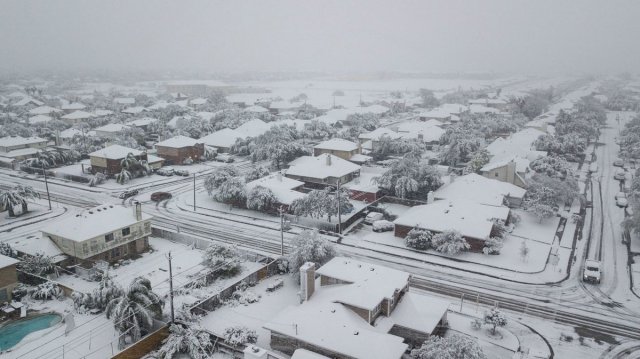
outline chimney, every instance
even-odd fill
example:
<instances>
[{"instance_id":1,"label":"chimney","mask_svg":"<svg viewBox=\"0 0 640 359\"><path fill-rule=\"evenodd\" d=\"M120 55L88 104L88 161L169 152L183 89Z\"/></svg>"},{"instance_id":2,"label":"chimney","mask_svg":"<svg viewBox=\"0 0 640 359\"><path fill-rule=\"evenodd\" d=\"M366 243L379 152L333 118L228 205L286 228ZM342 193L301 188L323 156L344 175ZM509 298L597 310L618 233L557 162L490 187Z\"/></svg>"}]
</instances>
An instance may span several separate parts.
<instances>
[{"instance_id":1,"label":"chimney","mask_svg":"<svg viewBox=\"0 0 640 359\"><path fill-rule=\"evenodd\" d=\"M312 262L305 262L300 268L300 283L301 291L300 289L301 296L300 294L301 301L306 301L311 297L314 292L315 288L315 264Z\"/></svg>"},{"instance_id":2,"label":"chimney","mask_svg":"<svg viewBox=\"0 0 640 359\"><path fill-rule=\"evenodd\" d=\"M244 354L243 359L265 359L269 356L266 350L255 345L248 345L243 352Z\"/></svg>"},{"instance_id":3,"label":"chimney","mask_svg":"<svg viewBox=\"0 0 640 359\"><path fill-rule=\"evenodd\" d=\"M434 202L434 195L433 191L429 191L427 197L427 203L429 204Z\"/></svg>"},{"instance_id":4,"label":"chimney","mask_svg":"<svg viewBox=\"0 0 640 359\"><path fill-rule=\"evenodd\" d=\"M134 212L136 220L138 221L142 220L142 210L141 203L137 201L136 201L134 205Z\"/></svg>"},{"instance_id":5,"label":"chimney","mask_svg":"<svg viewBox=\"0 0 640 359\"><path fill-rule=\"evenodd\" d=\"M331 156L332 155L328 154L326 156L326 164L327 166L331 166Z\"/></svg>"}]
</instances>

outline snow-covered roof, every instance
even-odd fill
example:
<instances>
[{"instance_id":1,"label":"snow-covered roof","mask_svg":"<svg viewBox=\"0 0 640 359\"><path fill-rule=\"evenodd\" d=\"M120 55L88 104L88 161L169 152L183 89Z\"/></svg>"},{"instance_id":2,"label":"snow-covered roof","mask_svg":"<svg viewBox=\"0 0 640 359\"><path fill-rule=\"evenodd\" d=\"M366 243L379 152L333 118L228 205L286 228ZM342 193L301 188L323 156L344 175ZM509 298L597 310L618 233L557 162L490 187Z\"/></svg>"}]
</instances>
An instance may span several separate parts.
<instances>
[{"instance_id":1,"label":"snow-covered roof","mask_svg":"<svg viewBox=\"0 0 640 359\"><path fill-rule=\"evenodd\" d=\"M434 109L432 110L419 113L419 117L424 118L434 119L447 120L452 115L449 112L441 109Z\"/></svg>"},{"instance_id":2,"label":"snow-covered roof","mask_svg":"<svg viewBox=\"0 0 640 359\"><path fill-rule=\"evenodd\" d=\"M148 164L152 164L160 162L164 162L165 160L165 159L160 157L149 154L147 154L147 160Z\"/></svg>"},{"instance_id":3,"label":"snow-covered roof","mask_svg":"<svg viewBox=\"0 0 640 359\"><path fill-rule=\"evenodd\" d=\"M52 235L59 236L73 241L80 242L88 240L111 232L121 228L125 228L133 225L139 222L136 218L135 211L135 207L131 208L118 205L109 205L105 204L90 209L86 209L77 214L57 221L41 229L43 236ZM151 220L152 216L142 211L141 221Z\"/></svg>"},{"instance_id":4,"label":"snow-covered roof","mask_svg":"<svg viewBox=\"0 0 640 359\"><path fill-rule=\"evenodd\" d=\"M271 109L284 110L293 109L298 108L304 104L304 102L300 102L280 101L274 101L276 102L271 102L269 106Z\"/></svg>"},{"instance_id":5,"label":"snow-covered roof","mask_svg":"<svg viewBox=\"0 0 640 359\"><path fill-rule=\"evenodd\" d=\"M14 265L19 262L17 259L3 255L0 254L0 269L8 267L12 265Z\"/></svg>"},{"instance_id":6,"label":"snow-covered roof","mask_svg":"<svg viewBox=\"0 0 640 359\"><path fill-rule=\"evenodd\" d=\"M478 203L487 205L498 206L502 205L504 201L504 197L519 198L523 198L527 190L510 183L488 178L474 173L462 176L456 177L453 182L443 186L434 192L434 198L441 199L449 199L453 200L460 199L464 199Z\"/></svg>"},{"instance_id":7,"label":"snow-covered roof","mask_svg":"<svg viewBox=\"0 0 640 359\"><path fill-rule=\"evenodd\" d=\"M243 136L233 129L225 128L226 129L219 130L201 138L200 140L209 146L214 147L228 148L235 144L236 140L243 137Z\"/></svg>"},{"instance_id":8,"label":"snow-covered roof","mask_svg":"<svg viewBox=\"0 0 640 359\"><path fill-rule=\"evenodd\" d=\"M397 132L415 132L420 131L427 130L433 127L438 127L442 125L441 121L431 119L426 121L417 121L415 120L407 121L397 125Z\"/></svg>"},{"instance_id":9,"label":"snow-covered roof","mask_svg":"<svg viewBox=\"0 0 640 359\"><path fill-rule=\"evenodd\" d=\"M263 134L268 131L272 126L259 119L252 119L234 130L243 137L256 137Z\"/></svg>"},{"instance_id":10,"label":"snow-covered roof","mask_svg":"<svg viewBox=\"0 0 640 359\"><path fill-rule=\"evenodd\" d=\"M508 165L512 160L516 165L516 171L520 173L526 172L528 168L531 161L529 159L516 156L509 156L501 158L496 158L496 160L492 160L481 168L480 171L483 172L488 171Z\"/></svg>"},{"instance_id":11,"label":"snow-covered roof","mask_svg":"<svg viewBox=\"0 0 640 359\"><path fill-rule=\"evenodd\" d=\"M442 104L437 108L441 111L449 113L453 115L459 115L464 112L468 111L468 107L464 105L451 103L444 103L446 104Z\"/></svg>"},{"instance_id":12,"label":"snow-covered roof","mask_svg":"<svg viewBox=\"0 0 640 359\"><path fill-rule=\"evenodd\" d=\"M144 107L139 106L137 107L130 107L122 110L121 112L131 114L137 114L142 112L146 110Z\"/></svg>"},{"instance_id":13,"label":"snow-covered roof","mask_svg":"<svg viewBox=\"0 0 640 359\"><path fill-rule=\"evenodd\" d=\"M498 109L478 104L471 104L469 107L469 111L472 113L479 113L483 114L490 113L494 113L496 114L500 112Z\"/></svg>"},{"instance_id":14,"label":"snow-covered roof","mask_svg":"<svg viewBox=\"0 0 640 359\"><path fill-rule=\"evenodd\" d=\"M360 166L336 156L329 154L325 154L316 157L308 156L303 156L291 162L289 168L286 172L287 175L291 175L305 177L320 179L325 179L330 177L339 178L349 174L360 170Z\"/></svg>"},{"instance_id":15,"label":"snow-covered roof","mask_svg":"<svg viewBox=\"0 0 640 359\"><path fill-rule=\"evenodd\" d=\"M97 132L114 133L122 131L122 130L130 128L129 126L123 124L117 123L112 123L94 129Z\"/></svg>"},{"instance_id":16,"label":"snow-covered roof","mask_svg":"<svg viewBox=\"0 0 640 359\"><path fill-rule=\"evenodd\" d=\"M375 141L379 140L382 136L388 136L393 139L398 138L401 136L396 132L388 128L384 127L381 127L367 133L360 134L358 138L362 140L371 140Z\"/></svg>"},{"instance_id":17,"label":"snow-covered roof","mask_svg":"<svg viewBox=\"0 0 640 359\"><path fill-rule=\"evenodd\" d=\"M39 137L32 137L10 136L7 136L0 138L0 147L11 147L16 146L34 144L41 143L45 142L46 144L47 140Z\"/></svg>"},{"instance_id":18,"label":"snow-covered roof","mask_svg":"<svg viewBox=\"0 0 640 359\"><path fill-rule=\"evenodd\" d=\"M205 98L194 98L196 99L189 100L189 104L194 105L202 105L206 103L207 101L207 99Z\"/></svg>"},{"instance_id":19,"label":"snow-covered roof","mask_svg":"<svg viewBox=\"0 0 640 359\"><path fill-rule=\"evenodd\" d=\"M269 111L265 108L261 106L254 105L244 109L245 112L260 113L268 112Z\"/></svg>"},{"instance_id":20,"label":"snow-covered roof","mask_svg":"<svg viewBox=\"0 0 640 359\"><path fill-rule=\"evenodd\" d=\"M92 114L84 111L78 110L71 113L62 116L62 119L78 120L82 119L86 119L91 118L96 116Z\"/></svg>"},{"instance_id":21,"label":"snow-covered roof","mask_svg":"<svg viewBox=\"0 0 640 359\"><path fill-rule=\"evenodd\" d=\"M59 112L62 110L48 106L39 106L39 107L29 110L29 114L36 115L44 115L49 114L55 112Z\"/></svg>"},{"instance_id":22,"label":"snow-covered roof","mask_svg":"<svg viewBox=\"0 0 640 359\"><path fill-rule=\"evenodd\" d=\"M490 236L493 225L492 218L506 220L509 213L509 208L502 206L491 206L464 199L447 199L436 201L430 204L415 206L410 209L398 217L394 222L397 225L401 225L409 227L417 227L428 230L437 232L441 232L453 229L459 231L463 236L483 240Z\"/></svg>"},{"instance_id":23,"label":"snow-covered roof","mask_svg":"<svg viewBox=\"0 0 640 359\"><path fill-rule=\"evenodd\" d=\"M291 358L292 359L330 359L330 358L320 354L304 349L296 349Z\"/></svg>"},{"instance_id":24,"label":"snow-covered roof","mask_svg":"<svg viewBox=\"0 0 640 359\"><path fill-rule=\"evenodd\" d=\"M96 151L89 154L89 156L93 157L97 157L110 159L114 159L116 160L125 158L130 152L135 156L143 155L142 151L126 147L119 145L112 145L105 148Z\"/></svg>"},{"instance_id":25,"label":"snow-covered roof","mask_svg":"<svg viewBox=\"0 0 640 359\"><path fill-rule=\"evenodd\" d=\"M50 116L44 115L40 114L42 115L37 115L30 117L29 118L29 123L32 124L36 123L47 122L51 120L52 119Z\"/></svg>"},{"instance_id":26,"label":"snow-covered roof","mask_svg":"<svg viewBox=\"0 0 640 359\"><path fill-rule=\"evenodd\" d=\"M149 117L144 117L144 118L132 120L126 123L128 125L138 127L147 126L153 123L159 122L158 121L158 119Z\"/></svg>"},{"instance_id":27,"label":"snow-covered roof","mask_svg":"<svg viewBox=\"0 0 640 359\"><path fill-rule=\"evenodd\" d=\"M113 98L115 99L113 101L118 104L135 104L135 98L131 97L121 97L117 98Z\"/></svg>"},{"instance_id":28,"label":"snow-covered roof","mask_svg":"<svg viewBox=\"0 0 640 359\"><path fill-rule=\"evenodd\" d=\"M349 161L360 164L370 161L373 159L371 156L363 155L365 154L356 153L349 158Z\"/></svg>"},{"instance_id":29,"label":"snow-covered roof","mask_svg":"<svg viewBox=\"0 0 640 359\"><path fill-rule=\"evenodd\" d=\"M398 133L402 138L407 139L420 139L426 143L430 143L439 141L441 137L445 132L442 128L435 126L429 126L425 128L416 127L413 131L401 132Z\"/></svg>"},{"instance_id":30,"label":"snow-covered roof","mask_svg":"<svg viewBox=\"0 0 640 359\"><path fill-rule=\"evenodd\" d=\"M351 141L339 138L336 138L324 141L315 146L313 148L341 151L353 151L358 149L359 145Z\"/></svg>"},{"instance_id":31,"label":"snow-covered roof","mask_svg":"<svg viewBox=\"0 0 640 359\"><path fill-rule=\"evenodd\" d=\"M407 292L401 299L389 317L381 317L376 323L377 327L390 329L395 325L405 328L424 333L433 333L439 324L444 315L446 314L451 303L445 300L430 296L421 293Z\"/></svg>"},{"instance_id":32,"label":"snow-covered roof","mask_svg":"<svg viewBox=\"0 0 640 359\"><path fill-rule=\"evenodd\" d=\"M408 347L401 337L378 332L365 321L355 313L341 304L333 302L332 297L334 291L342 289L338 287L330 288L324 287L318 289L309 300L300 305L289 306L276 315L270 322L266 323L263 327L267 329L347 357L356 358L379 359L400 359Z\"/></svg>"},{"instance_id":33,"label":"snow-covered roof","mask_svg":"<svg viewBox=\"0 0 640 359\"><path fill-rule=\"evenodd\" d=\"M43 102L30 97L26 97L13 104L15 106L24 106L30 104L30 103L35 105L37 106L41 106L45 104Z\"/></svg>"},{"instance_id":34,"label":"snow-covered roof","mask_svg":"<svg viewBox=\"0 0 640 359\"><path fill-rule=\"evenodd\" d=\"M7 152L2 152L2 156L9 158L14 158L34 155L41 151L40 150L39 148L26 147L28 148L21 148L17 149Z\"/></svg>"},{"instance_id":35,"label":"snow-covered roof","mask_svg":"<svg viewBox=\"0 0 640 359\"><path fill-rule=\"evenodd\" d=\"M59 137L61 138L70 139L74 137L76 135L81 135L82 133L83 132L79 130L74 128L70 128L60 132Z\"/></svg>"},{"instance_id":36,"label":"snow-covered roof","mask_svg":"<svg viewBox=\"0 0 640 359\"><path fill-rule=\"evenodd\" d=\"M380 176L384 173L386 169L377 167L369 167L363 166L361 169L360 176L357 177L342 186L350 190L371 193L375 193L379 191L379 186L375 183L374 178Z\"/></svg>"},{"instance_id":37,"label":"snow-covered roof","mask_svg":"<svg viewBox=\"0 0 640 359\"><path fill-rule=\"evenodd\" d=\"M507 157L517 156L531 160L535 159L541 155L545 156L545 153L540 151L535 151L533 148L533 144L540 136L545 134L545 132L532 128L525 128L512 134L505 139L499 137L486 147L486 149L494 158L494 160L501 159Z\"/></svg>"},{"instance_id":38,"label":"snow-covered roof","mask_svg":"<svg viewBox=\"0 0 640 359\"><path fill-rule=\"evenodd\" d=\"M202 139L198 140L182 135L178 135L163 141L156 143L156 146L168 147L177 148L189 147L194 146L200 143L204 143Z\"/></svg>"},{"instance_id":39,"label":"snow-covered roof","mask_svg":"<svg viewBox=\"0 0 640 359\"><path fill-rule=\"evenodd\" d=\"M247 192L258 186L262 186L271 190L278 200L279 203L289 205L296 199L304 197L304 193L293 190L304 185L304 182L299 181L286 177L279 173L274 173L267 176L250 182L246 184L246 188Z\"/></svg>"},{"instance_id":40,"label":"snow-covered roof","mask_svg":"<svg viewBox=\"0 0 640 359\"><path fill-rule=\"evenodd\" d=\"M114 112L110 110L101 109L97 109L94 111L94 115L99 117L104 116L112 115Z\"/></svg>"},{"instance_id":41,"label":"snow-covered roof","mask_svg":"<svg viewBox=\"0 0 640 359\"><path fill-rule=\"evenodd\" d=\"M473 99L468 101L470 105L474 104L483 105L506 105L507 103L506 101L499 99L490 99L486 98L488 99Z\"/></svg>"},{"instance_id":42,"label":"snow-covered roof","mask_svg":"<svg viewBox=\"0 0 640 359\"><path fill-rule=\"evenodd\" d=\"M63 105L60 107L64 110L81 110L85 108L86 108L86 106L80 103L74 102L75 103L71 103Z\"/></svg>"}]
</instances>

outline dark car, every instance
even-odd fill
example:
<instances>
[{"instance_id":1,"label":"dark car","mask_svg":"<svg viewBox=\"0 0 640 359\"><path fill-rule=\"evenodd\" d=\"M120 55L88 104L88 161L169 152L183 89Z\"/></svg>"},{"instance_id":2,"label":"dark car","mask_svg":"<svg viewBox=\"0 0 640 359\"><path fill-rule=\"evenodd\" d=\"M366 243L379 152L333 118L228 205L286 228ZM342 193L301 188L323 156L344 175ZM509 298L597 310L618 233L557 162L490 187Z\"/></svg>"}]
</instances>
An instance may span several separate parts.
<instances>
[{"instance_id":1,"label":"dark car","mask_svg":"<svg viewBox=\"0 0 640 359\"><path fill-rule=\"evenodd\" d=\"M167 192L153 192L150 197L152 201L158 202L171 199L172 198L172 194Z\"/></svg>"},{"instance_id":2,"label":"dark car","mask_svg":"<svg viewBox=\"0 0 640 359\"><path fill-rule=\"evenodd\" d=\"M118 196L118 198L122 199L126 199L137 195L139 194L139 191L135 189L133 190L125 191Z\"/></svg>"},{"instance_id":3,"label":"dark car","mask_svg":"<svg viewBox=\"0 0 640 359\"><path fill-rule=\"evenodd\" d=\"M178 170L174 170L173 173L178 176L185 176L183 177L189 176L189 172L188 170L184 170L180 169Z\"/></svg>"}]
</instances>

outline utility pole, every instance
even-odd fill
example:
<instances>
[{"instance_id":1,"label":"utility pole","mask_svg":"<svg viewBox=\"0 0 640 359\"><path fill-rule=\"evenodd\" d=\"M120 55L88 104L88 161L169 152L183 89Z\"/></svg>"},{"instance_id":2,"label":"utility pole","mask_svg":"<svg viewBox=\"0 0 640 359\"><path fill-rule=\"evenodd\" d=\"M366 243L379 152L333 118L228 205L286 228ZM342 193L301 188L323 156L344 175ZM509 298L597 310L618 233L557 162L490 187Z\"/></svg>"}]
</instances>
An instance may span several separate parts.
<instances>
[{"instance_id":1,"label":"utility pole","mask_svg":"<svg viewBox=\"0 0 640 359\"><path fill-rule=\"evenodd\" d=\"M50 197L50 193L49 193L47 176L46 171L44 167L44 163L41 163L42 168L44 176L45 183L47 194L47 196L49 208L50 212L52 209Z\"/></svg>"},{"instance_id":2,"label":"utility pole","mask_svg":"<svg viewBox=\"0 0 640 359\"><path fill-rule=\"evenodd\" d=\"M194 213L196 210L196 173L194 173L193 178L193 207Z\"/></svg>"},{"instance_id":3,"label":"utility pole","mask_svg":"<svg viewBox=\"0 0 640 359\"><path fill-rule=\"evenodd\" d=\"M172 259L171 252L169 252L167 256L169 265L169 278L170 294L169 292L170 298L170 303L171 319L171 323L174 323L175 319L174 314L174 300L173 289L172 268Z\"/></svg>"},{"instance_id":4,"label":"utility pole","mask_svg":"<svg viewBox=\"0 0 640 359\"><path fill-rule=\"evenodd\" d=\"M280 225L281 243L281 256L284 256L284 211L283 206L280 206L279 211L280 217L280 221L281 227Z\"/></svg>"},{"instance_id":5,"label":"utility pole","mask_svg":"<svg viewBox=\"0 0 640 359\"><path fill-rule=\"evenodd\" d=\"M341 213L340 194L340 178L338 178L337 183L337 187L336 194L338 209L337 207L338 221L338 234L341 234L342 232L341 221Z\"/></svg>"}]
</instances>

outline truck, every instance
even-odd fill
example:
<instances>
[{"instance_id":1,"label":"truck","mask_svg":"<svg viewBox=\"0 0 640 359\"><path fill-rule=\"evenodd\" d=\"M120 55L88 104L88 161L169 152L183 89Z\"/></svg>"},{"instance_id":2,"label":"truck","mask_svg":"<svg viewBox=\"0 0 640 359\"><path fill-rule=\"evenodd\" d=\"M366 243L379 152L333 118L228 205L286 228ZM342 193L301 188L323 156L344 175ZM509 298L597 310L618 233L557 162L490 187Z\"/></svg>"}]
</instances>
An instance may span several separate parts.
<instances>
[{"instance_id":1,"label":"truck","mask_svg":"<svg viewBox=\"0 0 640 359\"><path fill-rule=\"evenodd\" d=\"M601 262L596 260L586 260L585 263L583 275L583 281L598 284L601 282L602 270Z\"/></svg>"}]
</instances>

